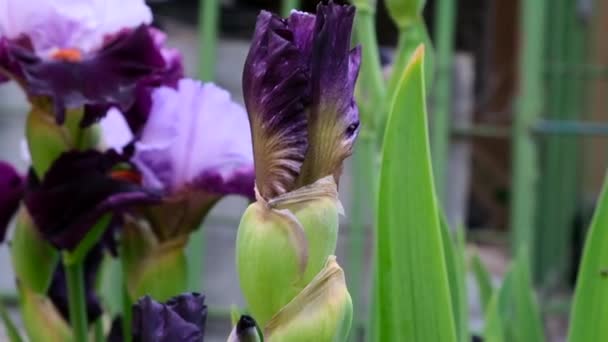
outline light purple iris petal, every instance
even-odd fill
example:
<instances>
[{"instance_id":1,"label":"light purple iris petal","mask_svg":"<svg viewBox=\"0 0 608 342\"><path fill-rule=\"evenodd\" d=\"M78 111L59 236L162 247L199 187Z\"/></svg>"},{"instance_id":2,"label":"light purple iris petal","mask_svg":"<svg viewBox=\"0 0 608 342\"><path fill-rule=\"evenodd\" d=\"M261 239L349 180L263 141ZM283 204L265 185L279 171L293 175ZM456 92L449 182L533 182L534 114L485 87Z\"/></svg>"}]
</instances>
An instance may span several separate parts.
<instances>
[{"instance_id":1,"label":"light purple iris petal","mask_svg":"<svg viewBox=\"0 0 608 342\"><path fill-rule=\"evenodd\" d=\"M250 195L253 190L253 161L250 132L247 115L242 107L231 100L228 92L212 84L205 84L189 79L183 79L179 81L177 90L169 87L161 87L152 92L152 109L140 140L136 145L135 162L144 176L144 185L158 187L170 193L174 194L190 188L221 194L235 193Z\"/></svg>"},{"instance_id":2,"label":"light purple iris petal","mask_svg":"<svg viewBox=\"0 0 608 342\"><path fill-rule=\"evenodd\" d=\"M85 53L100 47L107 35L116 33L123 29L136 27L142 24L149 24L152 20L152 13L143 0L12 0L0 0L0 35L12 39L25 35L30 39L35 50L39 56L46 57L56 49L69 48L76 48Z\"/></svg>"},{"instance_id":3,"label":"light purple iris petal","mask_svg":"<svg viewBox=\"0 0 608 342\"><path fill-rule=\"evenodd\" d=\"M109 148L112 148L121 153L123 148L133 140L133 134L122 114L117 108L111 108L100 122L101 134L102 140L105 146Z\"/></svg>"}]
</instances>

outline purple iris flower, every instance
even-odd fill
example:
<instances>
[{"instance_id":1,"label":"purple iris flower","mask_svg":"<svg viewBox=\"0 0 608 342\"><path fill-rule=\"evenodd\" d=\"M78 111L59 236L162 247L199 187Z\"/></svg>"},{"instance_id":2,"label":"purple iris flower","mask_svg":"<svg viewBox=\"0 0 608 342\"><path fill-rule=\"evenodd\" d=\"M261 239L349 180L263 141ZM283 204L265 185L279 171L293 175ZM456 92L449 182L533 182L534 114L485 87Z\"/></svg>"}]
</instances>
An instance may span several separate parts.
<instances>
[{"instance_id":1,"label":"purple iris flower","mask_svg":"<svg viewBox=\"0 0 608 342\"><path fill-rule=\"evenodd\" d=\"M206 296L196 293L186 293L172 298L164 304L159 303L147 296L140 299L133 307L133 341L138 342L202 342L204 336L207 313L207 307L204 302Z\"/></svg>"},{"instance_id":2,"label":"purple iris flower","mask_svg":"<svg viewBox=\"0 0 608 342\"><path fill-rule=\"evenodd\" d=\"M237 194L253 198L254 173L250 131L246 112L242 107L232 101L228 92L210 83L205 84L189 79L181 79L175 89L165 86L157 88L152 92L149 116L138 140L135 144L135 152L132 160L142 174L142 186L163 193L163 203L145 209L158 236L167 238L185 234L195 229L212 205L224 195ZM104 139L110 147L118 148L133 139L132 133L117 109L111 110L101 124Z\"/></svg>"},{"instance_id":3,"label":"purple iris flower","mask_svg":"<svg viewBox=\"0 0 608 342\"><path fill-rule=\"evenodd\" d=\"M157 33L147 25L152 21L152 13L143 0L84 0L76 2L67 0L27 0L0 0L0 74L18 81L26 90L30 96L45 96L53 100L55 114L59 123L63 122L66 108L79 108L84 105L92 107L85 117L85 123L94 122L105 111L93 110L96 106L116 105L125 111L133 106L138 82L152 78L157 74L171 73L175 65L175 54L163 50Z\"/></svg>"},{"instance_id":4,"label":"purple iris flower","mask_svg":"<svg viewBox=\"0 0 608 342\"><path fill-rule=\"evenodd\" d=\"M327 4L318 4L316 15L295 11L285 20L264 10L259 14L252 44L245 65L243 79L243 90L251 124L255 160L256 186L264 198L271 198L317 180L331 174L338 180L343 160L350 155L359 129L359 114L353 95L361 58L360 47L350 49L350 38L355 11L354 7L337 5L331 1Z\"/></svg>"},{"instance_id":5,"label":"purple iris flower","mask_svg":"<svg viewBox=\"0 0 608 342\"><path fill-rule=\"evenodd\" d=\"M23 178L10 164L0 161L0 243L4 240L5 235L9 222L17 210L23 194L24 188L24 182Z\"/></svg>"},{"instance_id":6,"label":"purple iris flower","mask_svg":"<svg viewBox=\"0 0 608 342\"><path fill-rule=\"evenodd\" d=\"M120 168L128 163L128 155L122 155L113 150L102 152L90 150L86 151L72 151L64 153L54 162L41 181L30 171L24 198L28 210L41 234L59 249L74 249L103 214L122 213L135 205L155 203L160 199L156 194L139 186L140 179L138 174L130 169Z\"/></svg>"}]
</instances>

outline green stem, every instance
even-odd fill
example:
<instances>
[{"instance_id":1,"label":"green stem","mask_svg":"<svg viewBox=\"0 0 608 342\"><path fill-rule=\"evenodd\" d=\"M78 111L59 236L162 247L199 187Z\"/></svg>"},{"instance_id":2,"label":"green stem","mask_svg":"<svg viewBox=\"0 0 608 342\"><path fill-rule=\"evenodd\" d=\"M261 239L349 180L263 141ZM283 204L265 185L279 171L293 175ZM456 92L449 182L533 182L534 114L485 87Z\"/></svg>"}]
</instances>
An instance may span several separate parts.
<instances>
[{"instance_id":1,"label":"green stem","mask_svg":"<svg viewBox=\"0 0 608 342\"><path fill-rule=\"evenodd\" d=\"M215 78L215 71L217 55L217 42L219 15L219 11L220 5L218 0L199 0L199 34L200 38L199 47L199 77L204 81L213 81Z\"/></svg>"},{"instance_id":2,"label":"green stem","mask_svg":"<svg viewBox=\"0 0 608 342\"><path fill-rule=\"evenodd\" d=\"M70 322L76 342L83 342L87 341L88 328L85 295L83 265L82 261L72 263L66 261L70 259L65 253L63 257L66 275L68 295L69 314Z\"/></svg>"},{"instance_id":3,"label":"green stem","mask_svg":"<svg viewBox=\"0 0 608 342\"><path fill-rule=\"evenodd\" d=\"M95 322L94 326L95 342L104 342L103 323L103 322L102 318L100 318Z\"/></svg>"},{"instance_id":4,"label":"green stem","mask_svg":"<svg viewBox=\"0 0 608 342\"><path fill-rule=\"evenodd\" d=\"M282 0L281 5L281 15L284 17L288 17L292 10L298 8L300 4L300 0Z\"/></svg>"},{"instance_id":5,"label":"green stem","mask_svg":"<svg viewBox=\"0 0 608 342\"><path fill-rule=\"evenodd\" d=\"M123 333L123 342L131 342L132 338L132 305L128 291L125 284L123 287L122 295L123 303L122 331Z\"/></svg>"},{"instance_id":6,"label":"green stem","mask_svg":"<svg viewBox=\"0 0 608 342\"><path fill-rule=\"evenodd\" d=\"M370 131L374 130L376 126L378 118L383 115L377 115L378 111L382 112L387 109L384 101L385 97L385 85L382 73L375 27L375 20L373 8L365 7L358 8L355 28L356 38L357 42L363 46L362 53L361 78L360 83L361 85L363 98L358 99L360 103L364 103L366 108L375 108L376 110L362 113L362 119L363 125L367 126ZM376 113L376 115L370 115Z\"/></svg>"}]
</instances>

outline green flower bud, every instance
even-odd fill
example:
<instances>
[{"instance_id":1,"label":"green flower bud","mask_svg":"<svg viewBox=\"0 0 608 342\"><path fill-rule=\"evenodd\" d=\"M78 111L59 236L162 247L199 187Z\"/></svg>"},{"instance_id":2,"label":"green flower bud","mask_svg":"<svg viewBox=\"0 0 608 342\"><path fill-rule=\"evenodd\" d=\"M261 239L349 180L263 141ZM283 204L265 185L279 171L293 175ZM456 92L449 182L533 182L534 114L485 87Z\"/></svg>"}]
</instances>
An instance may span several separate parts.
<instances>
[{"instance_id":1,"label":"green flower bud","mask_svg":"<svg viewBox=\"0 0 608 342\"><path fill-rule=\"evenodd\" d=\"M45 342L64 342L73 340L72 332L68 324L63 318L49 299L43 295L33 291L22 284L19 284L19 289L21 309L21 316L30 341Z\"/></svg>"},{"instance_id":2,"label":"green flower bud","mask_svg":"<svg viewBox=\"0 0 608 342\"><path fill-rule=\"evenodd\" d=\"M314 277L322 268L328 256L335 253L338 234L339 218L342 208L338 198L337 188L333 176L328 176L312 184L282 195L266 202L260 196L257 202L251 204L242 217L237 236L236 253L237 270L242 290L250 311L261 326L268 322L277 312L297 295Z\"/></svg>"},{"instance_id":3,"label":"green flower bud","mask_svg":"<svg viewBox=\"0 0 608 342\"><path fill-rule=\"evenodd\" d=\"M127 280L127 287L130 298L133 302L147 294L157 301L163 302L178 294L186 292L188 283L187 264L185 253L186 238L180 238L160 243L147 227L138 222L127 222L123 228L122 239L123 247L121 251Z\"/></svg>"},{"instance_id":4,"label":"green flower bud","mask_svg":"<svg viewBox=\"0 0 608 342\"><path fill-rule=\"evenodd\" d=\"M41 237L25 207L21 207L17 215L15 231L10 245L11 257L14 271L20 284L34 292L41 294L46 293L49 286L59 258L59 252L43 238Z\"/></svg>"},{"instance_id":5,"label":"green flower bud","mask_svg":"<svg viewBox=\"0 0 608 342\"><path fill-rule=\"evenodd\" d=\"M270 342L277 342L334 341L341 342L347 340L352 322L352 301L345 282L344 272L336 262L336 258L332 255L328 258L324 268L294 299L278 312L264 328L264 340Z\"/></svg>"},{"instance_id":6,"label":"green flower bud","mask_svg":"<svg viewBox=\"0 0 608 342\"><path fill-rule=\"evenodd\" d=\"M386 0L385 4L389 14L397 26L402 29L412 24L416 19L416 18L421 17L426 0Z\"/></svg>"}]
</instances>

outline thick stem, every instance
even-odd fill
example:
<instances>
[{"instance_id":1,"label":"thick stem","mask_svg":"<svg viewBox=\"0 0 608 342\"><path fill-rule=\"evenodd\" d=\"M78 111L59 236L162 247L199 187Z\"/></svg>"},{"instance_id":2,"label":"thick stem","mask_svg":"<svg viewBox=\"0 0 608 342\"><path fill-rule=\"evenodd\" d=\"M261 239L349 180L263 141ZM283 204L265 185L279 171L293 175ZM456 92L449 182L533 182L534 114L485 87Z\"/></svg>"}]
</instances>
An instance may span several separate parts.
<instances>
[{"instance_id":1,"label":"thick stem","mask_svg":"<svg viewBox=\"0 0 608 342\"><path fill-rule=\"evenodd\" d=\"M68 295L69 314L70 322L73 332L75 341L79 342L83 342L87 341L88 328L85 295L85 289L83 267L83 262L66 262L68 259L64 253L64 264L66 276Z\"/></svg>"},{"instance_id":2,"label":"thick stem","mask_svg":"<svg viewBox=\"0 0 608 342\"><path fill-rule=\"evenodd\" d=\"M199 77L204 81L213 81L215 77L215 71L217 55L217 40L218 32L219 12L220 4L218 0L199 0L199 35L200 39L199 46Z\"/></svg>"}]
</instances>

